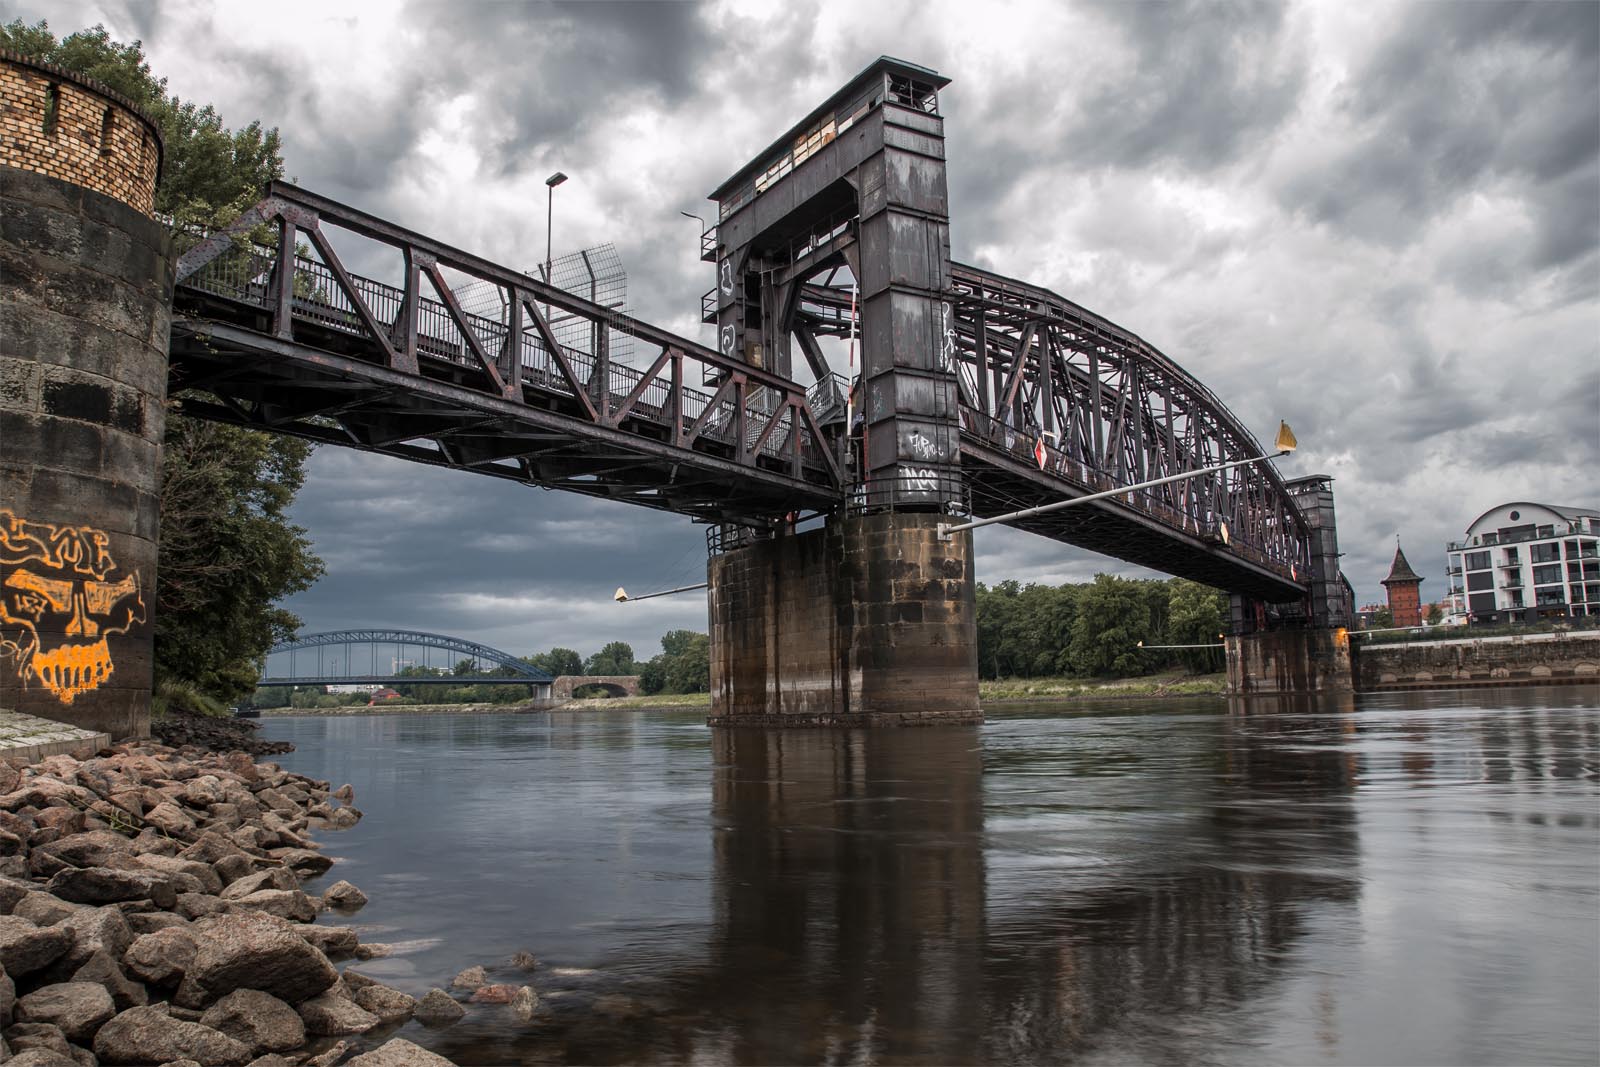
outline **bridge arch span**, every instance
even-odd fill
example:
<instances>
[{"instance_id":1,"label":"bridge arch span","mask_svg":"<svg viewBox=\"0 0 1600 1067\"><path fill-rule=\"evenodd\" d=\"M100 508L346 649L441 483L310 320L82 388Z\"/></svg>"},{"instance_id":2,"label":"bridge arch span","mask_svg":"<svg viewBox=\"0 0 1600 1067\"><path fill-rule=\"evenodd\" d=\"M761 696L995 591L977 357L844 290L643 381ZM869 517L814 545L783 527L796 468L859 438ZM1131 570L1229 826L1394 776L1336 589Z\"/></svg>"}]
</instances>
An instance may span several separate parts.
<instances>
[{"instance_id":1,"label":"bridge arch span","mask_svg":"<svg viewBox=\"0 0 1600 1067\"><path fill-rule=\"evenodd\" d=\"M320 632L301 635L291 640L277 643L268 650L268 656L358 645L438 649L469 657L480 663L490 663L511 673L511 681L540 686L549 685L554 678L550 674L505 651L471 640L430 632L405 629L371 628ZM376 677L322 677L320 659L317 677L279 679L266 677L261 680L262 685L322 682L353 682L381 680ZM457 680L464 684L487 680L476 676L453 679L447 676L443 680ZM404 679L408 681L423 682L429 679Z\"/></svg>"}]
</instances>

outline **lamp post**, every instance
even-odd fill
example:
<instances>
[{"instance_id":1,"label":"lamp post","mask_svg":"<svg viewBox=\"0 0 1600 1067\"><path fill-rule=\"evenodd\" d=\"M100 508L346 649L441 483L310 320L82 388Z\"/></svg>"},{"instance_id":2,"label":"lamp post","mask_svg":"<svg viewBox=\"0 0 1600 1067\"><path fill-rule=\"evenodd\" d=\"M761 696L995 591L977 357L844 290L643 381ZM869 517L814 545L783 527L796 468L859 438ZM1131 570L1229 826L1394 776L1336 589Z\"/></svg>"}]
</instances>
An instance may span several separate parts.
<instances>
[{"instance_id":1,"label":"lamp post","mask_svg":"<svg viewBox=\"0 0 1600 1067\"><path fill-rule=\"evenodd\" d=\"M1287 455L1297 447L1295 436L1285 421L1281 423L1275 442L1278 452L1213 465L1195 470L1133 484L1114 489L1011 512L1001 515L954 525L938 524L937 531L940 540L946 540L958 532L1059 510L1148 488L1190 479L1228 469L1262 462ZM1224 525L1224 543L1228 539Z\"/></svg>"},{"instance_id":2,"label":"lamp post","mask_svg":"<svg viewBox=\"0 0 1600 1067\"><path fill-rule=\"evenodd\" d=\"M644 594L628 595L622 587L618 587L613 599L618 602L629 602L676 594L678 593L708 588L710 583L698 583Z\"/></svg>"},{"instance_id":3,"label":"lamp post","mask_svg":"<svg viewBox=\"0 0 1600 1067\"><path fill-rule=\"evenodd\" d=\"M553 215L553 194L554 188L566 182L569 177L562 172L558 171L548 177L545 182L548 191L547 200L547 250L545 280L546 284L553 284L552 273L552 237Z\"/></svg>"}]
</instances>

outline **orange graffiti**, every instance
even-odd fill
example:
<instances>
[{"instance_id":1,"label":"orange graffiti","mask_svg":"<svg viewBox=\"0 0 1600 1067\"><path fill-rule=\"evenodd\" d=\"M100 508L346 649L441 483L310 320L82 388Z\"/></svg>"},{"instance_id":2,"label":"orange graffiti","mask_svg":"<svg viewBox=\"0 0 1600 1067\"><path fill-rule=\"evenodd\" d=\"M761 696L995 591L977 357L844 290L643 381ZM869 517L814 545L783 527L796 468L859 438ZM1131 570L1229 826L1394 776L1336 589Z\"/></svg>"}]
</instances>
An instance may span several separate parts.
<instances>
[{"instance_id":1,"label":"orange graffiti","mask_svg":"<svg viewBox=\"0 0 1600 1067\"><path fill-rule=\"evenodd\" d=\"M24 687L34 678L65 705L106 683L115 669L106 637L121 634L146 620L137 573L115 574L117 566L109 551L109 535L90 526L64 526L34 522L0 509L0 658L11 660ZM61 635L60 643L44 648L45 635Z\"/></svg>"}]
</instances>

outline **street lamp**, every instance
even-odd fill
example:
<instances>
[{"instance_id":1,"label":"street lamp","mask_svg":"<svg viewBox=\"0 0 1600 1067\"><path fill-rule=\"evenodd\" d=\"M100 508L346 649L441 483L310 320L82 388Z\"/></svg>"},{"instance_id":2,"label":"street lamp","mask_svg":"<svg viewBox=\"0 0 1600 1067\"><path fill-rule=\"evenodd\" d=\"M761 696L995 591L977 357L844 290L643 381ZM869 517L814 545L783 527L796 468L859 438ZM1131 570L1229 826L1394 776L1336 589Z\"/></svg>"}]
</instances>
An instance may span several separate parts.
<instances>
[{"instance_id":1,"label":"street lamp","mask_svg":"<svg viewBox=\"0 0 1600 1067\"><path fill-rule=\"evenodd\" d=\"M698 583L670 589L637 595L628 595L623 588L619 586L614 595L614 600L618 602L628 602L670 595L678 593L708 588L710 583Z\"/></svg>"},{"instance_id":2,"label":"street lamp","mask_svg":"<svg viewBox=\"0 0 1600 1067\"><path fill-rule=\"evenodd\" d=\"M548 190L547 201L547 233L546 284L553 284L552 275L552 236L553 214L553 194L554 188L566 182L569 177L562 172L558 171L548 177L545 182Z\"/></svg>"},{"instance_id":3,"label":"street lamp","mask_svg":"<svg viewBox=\"0 0 1600 1067\"><path fill-rule=\"evenodd\" d=\"M1157 486L1190 479L1235 467L1249 465L1284 456L1295 450L1298 442L1286 422L1280 421L1280 427L1275 439L1276 453L1222 463L1195 470L1133 484L1114 489L996 516L953 525L938 524L937 531L940 540L948 540L954 533L1050 512ZM1228 542L1224 528L1224 543Z\"/></svg>"}]
</instances>

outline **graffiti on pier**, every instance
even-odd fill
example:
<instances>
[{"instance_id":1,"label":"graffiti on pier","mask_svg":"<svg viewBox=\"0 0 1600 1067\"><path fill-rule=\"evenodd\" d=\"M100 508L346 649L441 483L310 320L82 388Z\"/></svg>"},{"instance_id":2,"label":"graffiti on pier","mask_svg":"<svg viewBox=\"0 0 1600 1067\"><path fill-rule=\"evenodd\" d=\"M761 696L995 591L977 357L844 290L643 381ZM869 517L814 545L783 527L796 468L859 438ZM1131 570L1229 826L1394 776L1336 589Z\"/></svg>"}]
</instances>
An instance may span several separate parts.
<instances>
[{"instance_id":1,"label":"graffiti on pier","mask_svg":"<svg viewBox=\"0 0 1600 1067\"><path fill-rule=\"evenodd\" d=\"M106 683L115 669L107 640L146 620L138 573L121 571L109 551L109 535L93 527L38 523L0 509L0 656L15 670L24 688L35 679L65 705Z\"/></svg>"}]
</instances>

